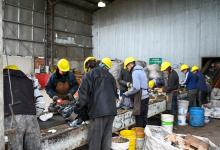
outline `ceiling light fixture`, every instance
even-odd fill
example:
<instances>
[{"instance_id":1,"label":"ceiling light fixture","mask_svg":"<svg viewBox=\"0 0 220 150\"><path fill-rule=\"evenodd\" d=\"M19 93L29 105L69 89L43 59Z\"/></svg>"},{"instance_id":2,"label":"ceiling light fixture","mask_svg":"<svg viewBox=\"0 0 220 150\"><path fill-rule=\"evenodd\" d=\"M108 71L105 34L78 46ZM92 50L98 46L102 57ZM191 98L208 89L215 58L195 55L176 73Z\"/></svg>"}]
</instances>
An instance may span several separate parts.
<instances>
[{"instance_id":1,"label":"ceiling light fixture","mask_svg":"<svg viewBox=\"0 0 220 150\"><path fill-rule=\"evenodd\" d=\"M105 1L104 3L102 0L101 0L98 2L98 7L106 7Z\"/></svg>"}]
</instances>

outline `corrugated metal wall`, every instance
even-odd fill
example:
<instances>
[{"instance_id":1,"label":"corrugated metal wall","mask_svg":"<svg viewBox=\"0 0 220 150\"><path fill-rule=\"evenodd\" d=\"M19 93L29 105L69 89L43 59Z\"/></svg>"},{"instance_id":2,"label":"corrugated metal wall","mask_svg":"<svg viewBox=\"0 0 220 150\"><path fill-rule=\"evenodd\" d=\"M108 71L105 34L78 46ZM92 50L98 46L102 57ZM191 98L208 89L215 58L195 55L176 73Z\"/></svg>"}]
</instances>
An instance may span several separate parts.
<instances>
[{"instance_id":1,"label":"corrugated metal wall","mask_svg":"<svg viewBox=\"0 0 220 150\"><path fill-rule=\"evenodd\" d=\"M93 51L94 55L100 58L107 56L114 58L118 58L123 59L128 56L132 56L143 60L148 61L148 58L155 57L161 57L164 59L168 60L177 65L184 62L190 64L201 64L201 57L208 56L220 56L220 0L117 0L109 6L96 12L93 17L93 45L94 49Z\"/></svg>"}]
</instances>

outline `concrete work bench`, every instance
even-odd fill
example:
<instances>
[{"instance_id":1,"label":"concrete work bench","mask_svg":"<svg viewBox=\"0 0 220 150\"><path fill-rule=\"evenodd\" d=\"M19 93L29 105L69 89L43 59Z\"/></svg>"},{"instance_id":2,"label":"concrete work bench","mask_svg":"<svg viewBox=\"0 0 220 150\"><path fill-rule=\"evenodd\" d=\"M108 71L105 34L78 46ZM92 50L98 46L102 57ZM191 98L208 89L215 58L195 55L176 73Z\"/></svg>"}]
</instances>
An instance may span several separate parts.
<instances>
[{"instance_id":1,"label":"concrete work bench","mask_svg":"<svg viewBox=\"0 0 220 150\"><path fill-rule=\"evenodd\" d=\"M50 129L42 130L42 144L43 150L55 150L53 149L62 150L71 150L84 145L87 143L88 125L84 124L77 128L73 128L68 126L67 124L65 124L50 128L56 130L56 133L50 133L46 132ZM115 118L113 125L113 132L116 132L135 124L135 120L133 116L132 115L132 110L126 110L118 109L118 114ZM148 118L161 113L166 110L166 100L159 100L153 101L151 99L149 103Z\"/></svg>"}]
</instances>

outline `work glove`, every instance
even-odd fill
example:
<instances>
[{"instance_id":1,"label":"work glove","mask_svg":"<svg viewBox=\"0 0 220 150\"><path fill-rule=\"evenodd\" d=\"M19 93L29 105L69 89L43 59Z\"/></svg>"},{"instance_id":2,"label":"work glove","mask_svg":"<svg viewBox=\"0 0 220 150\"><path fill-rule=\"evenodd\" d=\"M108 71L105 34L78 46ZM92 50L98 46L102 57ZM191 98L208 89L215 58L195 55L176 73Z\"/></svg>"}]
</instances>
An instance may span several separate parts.
<instances>
[{"instance_id":1,"label":"work glove","mask_svg":"<svg viewBox=\"0 0 220 150\"><path fill-rule=\"evenodd\" d=\"M56 96L52 96L54 97L52 98L55 103L59 98L59 97L55 95Z\"/></svg>"},{"instance_id":2,"label":"work glove","mask_svg":"<svg viewBox=\"0 0 220 150\"><path fill-rule=\"evenodd\" d=\"M128 84L126 84L128 88L131 88L132 87L132 83L128 82L126 83Z\"/></svg>"},{"instance_id":3,"label":"work glove","mask_svg":"<svg viewBox=\"0 0 220 150\"><path fill-rule=\"evenodd\" d=\"M73 95L70 93L69 94L68 92L67 97L69 100L69 101L73 101L74 99Z\"/></svg>"}]
</instances>

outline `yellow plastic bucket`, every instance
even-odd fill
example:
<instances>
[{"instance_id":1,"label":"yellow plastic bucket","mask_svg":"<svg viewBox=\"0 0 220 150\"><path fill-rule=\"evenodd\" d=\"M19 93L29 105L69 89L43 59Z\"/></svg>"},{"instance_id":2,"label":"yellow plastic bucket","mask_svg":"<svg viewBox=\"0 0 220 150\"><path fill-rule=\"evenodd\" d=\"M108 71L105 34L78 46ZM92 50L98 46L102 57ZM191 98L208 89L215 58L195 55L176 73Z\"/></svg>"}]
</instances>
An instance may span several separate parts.
<instances>
[{"instance_id":1,"label":"yellow plastic bucket","mask_svg":"<svg viewBox=\"0 0 220 150\"><path fill-rule=\"evenodd\" d=\"M133 132L134 130L136 134L136 150L142 150L143 149L144 141L145 133L144 132L144 128L138 127L132 128Z\"/></svg>"},{"instance_id":2,"label":"yellow plastic bucket","mask_svg":"<svg viewBox=\"0 0 220 150\"><path fill-rule=\"evenodd\" d=\"M136 146L136 135L135 131L131 130L122 130L121 132L120 130L120 135L121 137L129 139L129 150L135 150Z\"/></svg>"}]
</instances>

